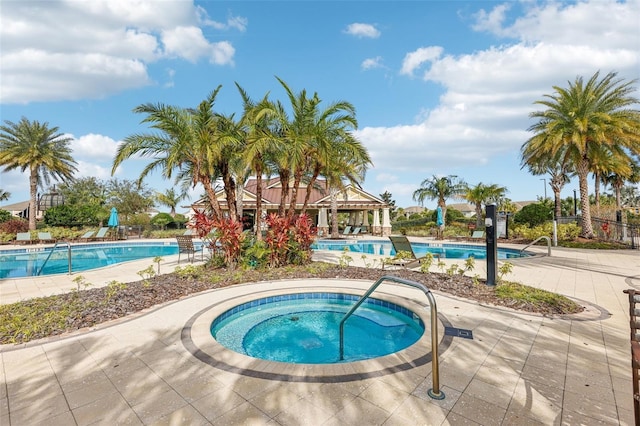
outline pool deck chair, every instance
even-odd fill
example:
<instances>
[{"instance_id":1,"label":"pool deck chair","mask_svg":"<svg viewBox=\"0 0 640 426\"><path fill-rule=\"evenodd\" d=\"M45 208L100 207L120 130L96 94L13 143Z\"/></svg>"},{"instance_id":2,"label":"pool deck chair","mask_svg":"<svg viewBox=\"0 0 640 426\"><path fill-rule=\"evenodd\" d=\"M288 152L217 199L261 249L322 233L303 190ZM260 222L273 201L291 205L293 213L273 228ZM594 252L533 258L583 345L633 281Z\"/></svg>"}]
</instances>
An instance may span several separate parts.
<instances>
[{"instance_id":1,"label":"pool deck chair","mask_svg":"<svg viewBox=\"0 0 640 426\"><path fill-rule=\"evenodd\" d=\"M179 253L178 263L180 263L180 254L187 254L187 258L193 263L195 256L196 250L194 245L193 240L191 235L182 235L180 236L176 236L177 241L179 249Z\"/></svg>"},{"instance_id":2,"label":"pool deck chair","mask_svg":"<svg viewBox=\"0 0 640 426\"><path fill-rule=\"evenodd\" d=\"M29 232L18 232L16 235L16 243L25 244L30 244L34 241L31 238L31 233Z\"/></svg>"},{"instance_id":3,"label":"pool deck chair","mask_svg":"<svg viewBox=\"0 0 640 426\"><path fill-rule=\"evenodd\" d=\"M640 292L634 289L627 289L622 292L628 295L629 301L630 331L631 362L632 372L633 405L634 409L635 424L639 424L640 420L640 332Z\"/></svg>"},{"instance_id":4,"label":"pool deck chair","mask_svg":"<svg viewBox=\"0 0 640 426\"><path fill-rule=\"evenodd\" d=\"M470 238L469 237L469 241L476 241L480 242L485 239L485 232L483 231L474 231Z\"/></svg>"},{"instance_id":5,"label":"pool deck chair","mask_svg":"<svg viewBox=\"0 0 640 426\"><path fill-rule=\"evenodd\" d=\"M38 242L41 243L53 243L57 241L52 237L52 236L50 232L38 232Z\"/></svg>"},{"instance_id":6,"label":"pool deck chair","mask_svg":"<svg viewBox=\"0 0 640 426\"><path fill-rule=\"evenodd\" d=\"M357 228L354 228L349 236L354 237L358 237L360 233L361 229L360 227L355 227Z\"/></svg>"},{"instance_id":7,"label":"pool deck chair","mask_svg":"<svg viewBox=\"0 0 640 426\"><path fill-rule=\"evenodd\" d=\"M417 257L414 252L410 242L406 236L389 236L396 253L404 252L409 253L410 259L396 259L391 262L391 265L396 266L400 266L404 268L413 268L419 266L421 262L424 257Z\"/></svg>"},{"instance_id":8,"label":"pool deck chair","mask_svg":"<svg viewBox=\"0 0 640 426\"><path fill-rule=\"evenodd\" d=\"M90 238L94 236L95 231L91 230L86 232L81 236L77 238L79 239L77 240L88 242Z\"/></svg>"},{"instance_id":9,"label":"pool deck chair","mask_svg":"<svg viewBox=\"0 0 640 426\"><path fill-rule=\"evenodd\" d=\"M350 235L351 233L351 226L346 226L343 231L341 235L344 237L346 237Z\"/></svg>"},{"instance_id":10,"label":"pool deck chair","mask_svg":"<svg viewBox=\"0 0 640 426\"><path fill-rule=\"evenodd\" d=\"M103 227L99 229L95 236L90 239L93 240L99 240L103 241L107 238L106 235L109 229L108 227Z\"/></svg>"}]
</instances>

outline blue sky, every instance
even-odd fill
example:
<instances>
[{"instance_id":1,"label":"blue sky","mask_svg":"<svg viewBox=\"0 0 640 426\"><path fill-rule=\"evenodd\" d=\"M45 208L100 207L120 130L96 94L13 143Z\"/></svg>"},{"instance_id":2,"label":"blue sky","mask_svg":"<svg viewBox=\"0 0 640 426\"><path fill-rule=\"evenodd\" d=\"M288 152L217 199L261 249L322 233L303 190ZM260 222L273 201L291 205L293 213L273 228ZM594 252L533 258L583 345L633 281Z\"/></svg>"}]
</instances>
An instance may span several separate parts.
<instances>
[{"instance_id":1,"label":"blue sky","mask_svg":"<svg viewBox=\"0 0 640 426\"><path fill-rule=\"evenodd\" d=\"M80 175L110 179L112 158L119 142L128 135L147 130L132 108L151 101L193 108L211 91L222 84L215 108L224 114L240 113L241 101L233 82L238 82L255 99L269 92L272 99L287 100L274 76L282 78L295 91L317 92L326 104L342 99L355 104L359 125L356 135L370 151L374 165L368 172L363 187L375 196L389 190L400 207L415 205L411 194L430 176L456 175L470 184L488 183L506 186L511 200L533 200L545 193L544 176L533 176L520 168L519 149L529 136L529 113L540 108L532 103L577 77L616 71L624 79L640 78L640 0L617 1L603 0L572 2L514 1L182 1L132 0L54 1L3 1L0 11L0 119L18 122L21 117L46 122L74 138L72 145ZM0 187L13 195L7 204L28 199L28 176L18 172L0 174ZM114 176L123 179L136 179L148 159L131 159L123 163ZM174 185L155 174L145 182L152 188L161 191ZM578 182L573 182L564 189L563 197L572 196Z\"/></svg>"}]
</instances>

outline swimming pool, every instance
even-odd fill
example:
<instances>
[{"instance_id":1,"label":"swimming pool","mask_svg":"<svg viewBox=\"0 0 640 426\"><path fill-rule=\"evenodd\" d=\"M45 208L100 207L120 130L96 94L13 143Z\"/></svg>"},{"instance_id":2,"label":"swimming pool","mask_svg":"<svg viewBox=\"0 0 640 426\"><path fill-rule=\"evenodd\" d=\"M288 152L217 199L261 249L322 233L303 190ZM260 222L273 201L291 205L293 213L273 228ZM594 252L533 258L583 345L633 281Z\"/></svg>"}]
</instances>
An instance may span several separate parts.
<instances>
[{"instance_id":1,"label":"swimming pool","mask_svg":"<svg viewBox=\"0 0 640 426\"><path fill-rule=\"evenodd\" d=\"M340 361L339 340L339 324L347 312L361 297L349 294L312 292L287 294L253 300L229 309L214 320L211 326L211 334L219 343L236 352L256 358L272 361L309 364L324 364L356 361L379 357L400 351L414 344L423 335L425 327L420 317L406 308L384 300L369 297L345 323L345 340L344 359Z\"/></svg>"},{"instance_id":2,"label":"swimming pool","mask_svg":"<svg viewBox=\"0 0 640 426\"><path fill-rule=\"evenodd\" d=\"M176 242L165 242L108 243L71 245L71 254L72 272L77 272L89 270L129 261L178 254L178 247ZM67 246L58 246L52 254L52 247L42 247L7 250L0 251L0 279L26 277L35 276L38 272L47 258L51 254L40 275L64 274L68 272Z\"/></svg>"},{"instance_id":3,"label":"swimming pool","mask_svg":"<svg viewBox=\"0 0 640 426\"><path fill-rule=\"evenodd\" d=\"M486 259L486 246L467 244L445 243L435 243L411 242L411 245L417 257L424 256L429 252L442 258L457 259L465 259L473 256L475 259ZM378 241L370 240L342 240L338 241L326 240L320 240L313 244L311 248L315 250L345 251L345 247L349 252L380 255L391 257L396 254L391 242L382 240ZM531 254L514 249L502 248L498 248L497 253L498 259L511 259L531 256Z\"/></svg>"}]
</instances>

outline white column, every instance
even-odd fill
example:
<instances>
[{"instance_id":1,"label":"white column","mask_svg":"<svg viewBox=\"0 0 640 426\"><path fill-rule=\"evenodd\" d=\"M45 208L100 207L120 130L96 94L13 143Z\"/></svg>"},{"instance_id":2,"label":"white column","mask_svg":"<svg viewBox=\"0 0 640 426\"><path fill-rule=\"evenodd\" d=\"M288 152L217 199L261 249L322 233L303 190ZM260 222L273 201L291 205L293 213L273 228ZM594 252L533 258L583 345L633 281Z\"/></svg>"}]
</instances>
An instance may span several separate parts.
<instances>
[{"instance_id":1,"label":"white column","mask_svg":"<svg viewBox=\"0 0 640 426\"><path fill-rule=\"evenodd\" d=\"M383 208L383 215L382 232L382 236L387 236L391 235L391 230L390 217L389 212L390 212L388 207L384 207L386 208Z\"/></svg>"},{"instance_id":2,"label":"white column","mask_svg":"<svg viewBox=\"0 0 640 426\"><path fill-rule=\"evenodd\" d=\"M379 209L375 209L373 212L373 218L372 235L381 235L381 230L379 213Z\"/></svg>"}]
</instances>

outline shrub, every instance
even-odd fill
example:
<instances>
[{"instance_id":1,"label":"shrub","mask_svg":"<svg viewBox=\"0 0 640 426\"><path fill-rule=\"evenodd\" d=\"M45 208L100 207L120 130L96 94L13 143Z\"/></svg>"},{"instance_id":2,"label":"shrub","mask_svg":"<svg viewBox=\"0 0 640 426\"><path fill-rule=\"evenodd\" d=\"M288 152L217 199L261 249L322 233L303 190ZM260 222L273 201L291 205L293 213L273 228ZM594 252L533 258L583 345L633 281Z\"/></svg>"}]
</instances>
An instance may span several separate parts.
<instances>
[{"instance_id":1,"label":"shrub","mask_svg":"<svg viewBox=\"0 0 640 426\"><path fill-rule=\"evenodd\" d=\"M29 225L27 221L23 219L19 218L13 218L15 219L10 219L0 224L0 231L7 234L11 234L15 239L15 234L19 232L25 232L29 231Z\"/></svg>"},{"instance_id":2,"label":"shrub","mask_svg":"<svg viewBox=\"0 0 640 426\"><path fill-rule=\"evenodd\" d=\"M549 220L553 217L553 206L547 203L533 203L524 207L514 215L514 223L519 224L526 224L533 228L538 225L540 225Z\"/></svg>"},{"instance_id":3,"label":"shrub","mask_svg":"<svg viewBox=\"0 0 640 426\"><path fill-rule=\"evenodd\" d=\"M153 217L150 221L151 225L158 227L163 230L167 227L167 225L175 223L174 222L173 217L171 217L171 215L167 213L159 213Z\"/></svg>"},{"instance_id":4,"label":"shrub","mask_svg":"<svg viewBox=\"0 0 640 426\"><path fill-rule=\"evenodd\" d=\"M0 209L0 223L3 223L9 220L13 217L9 211L4 210Z\"/></svg>"}]
</instances>

